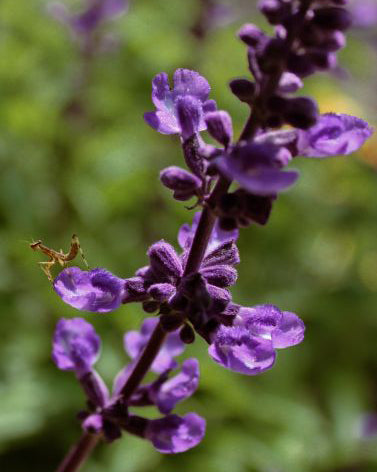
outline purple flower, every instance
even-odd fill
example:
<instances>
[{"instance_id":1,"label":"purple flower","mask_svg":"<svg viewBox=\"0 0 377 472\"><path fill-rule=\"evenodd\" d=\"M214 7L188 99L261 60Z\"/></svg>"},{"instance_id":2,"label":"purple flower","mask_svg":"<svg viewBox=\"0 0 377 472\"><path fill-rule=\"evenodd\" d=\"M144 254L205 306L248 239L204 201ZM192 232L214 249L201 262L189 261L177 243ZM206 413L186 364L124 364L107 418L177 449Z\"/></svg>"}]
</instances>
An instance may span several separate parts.
<instances>
[{"instance_id":1,"label":"purple flower","mask_svg":"<svg viewBox=\"0 0 377 472\"><path fill-rule=\"evenodd\" d=\"M157 373L161 373L169 369L175 368L177 364L173 357L180 355L184 351L185 345L180 339L178 332L178 330L168 334L168 335L153 363L151 367L151 370ZM137 358L149 340L152 333L158 322L158 318L146 318L143 323L140 331L130 331L124 335L124 345L126 351L132 359Z\"/></svg>"},{"instance_id":2,"label":"purple flower","mask_svg":"<svg viewBox=\"0 0 377 472\"><path fill-rule=\"evenodd\" d=\"M153 128L163 134L181 134L184 140L196 133L206 129L204 118L203 108L206 104L210 90L210 86L204 77L200 76L196 71L185 69L177 69L174 74L173 78L174 84L173 90L170 90L167 73L161 73L156 75L152 82L152 100L157 110L154 112L147 112L144 116L145 121Z\"/></svg>"},{"instance_id":3,"label":"purple flower","mask_svg":"<svg viewBox=\"0 0 377 472\"><path fill-rule=\"evenodd\" d=\"M128 0L86 0L86 7L80 14L71 14L64 3L58 2L49 3L48 10L52 16L62 23L70 27L73 32L78 35L85 35L89 34L104 22L112 19L113 18L126 12L129 4Z\"/></svg>"},{"instance_id":4,"label":"purple flower","mask_svg":"<svg viewBox=\"0 0 377 472\"><path fill-rule=\"evenodd\" d=\"M235 320L235 325L240 325L247 328L252 335L264 338L264 339L271 340L273 348L284 348L293 346L300 343L304 338L305 325L299 317L293 313L279 310L275 305L258 305L251 308L241 308Z\"/></svg>"},{"instance_id":5,"label":"purple flower","mask_svg":"<svg viewBox=\"0 0 377 472\"><path fill-rule=\"evenodd\" d=\"M167 454L184 452L194 447L201 442L204 436L205 432L206 423L205 419L194 413L189 413L182 417L175 415L169 415L163 418L154 420L150 420L145 432L145 437L150 440L158 451Z\"/></svg>"},{"instance_id":6,"label":"purple flower","mask_svg":"<svg viewBox=\"0 0 377 472\"><path fill-rule=\"evenodd\" d=\"M213 360L224 367L239 373L250 375L257 375L271 368L275 362L276 354L274 349L270 340L263 339L262 337L253 336L248 329L242 326L231 326L229 327L221 325L215 333L213 337L212 342L208 349L209 354Z\"/></svg>"},{"instance_id":7,"label":"purple flower","mask_svg":"<svg viewBox=\"0 0 377 472\"><path fill-rule=\"evenodd\" d=\"M237 229L230 231L222 230L219 226L217 222L212 232L211 236L206 252L207 255L221 245L228 242L233 241L235 242L238 238L239 233ZM186 251L190 249L200 218L202 212L196 212L194 216L193 221L191 226L187 223L181 226L178 233L178 242L182 249Z\"/></svg>"},{"instance_id":8,"label":"purple flower","mask_svg":"<svg viewBox=\"0 0 377 472\"><path fill-rule=\"evenodd\" d=\"M321 115L316 125L305 131L298 131L297 150L297 155L305 157L315 157L322 158L343 155L347 155L359 149L368 138L372 135L373 131L368 123L356 117L344 114L329 113Z\"/></svg>"},{"instance_id":9,"label":"purple flower","mask_svg":"<svg viewBox=\"0 0 377 472\"><path fill-rule=\"evenodd\" d=\"M53 360L59 369L64 370L74 370L80 377L90 371L93 365L98 359L100 348L100 339L92 325L83 319L79 318L67 319L62 318L57 324L53 339L53 343L52 356Z\"/></svg>"},{"instance_id":10,"label":"purple flower","mask_svg":"<svg viewBox=\"0 0 377 472\"><path fill-rule=\"evenodd\" d=\"M176 404L187 398L193 394L197 388L199 380L199 363L195 358L191 358L184 361L181 368L181 372L161 384L157 392L153 393L154 401L162 413L166 414L171 412Z\"/></svg>"},{"instance_id":11,"label":"purple flower","mask_svg":"<svg viewBox=\"0 0 377 472\"><path fill-rule=\"evenodd\" d=\"M230 327L220 326L212 337L212 342L209 348L209 354L214 360L225 367L238 372L250 375L255 375L263 372L273 366L276 357L275 349L293 346L301 342L304 337L305 326L298 316L290 312L283 312L273 305L260 305L250 308L242 307L239 311Z\"/></svg>"},{"instance_id":12,"label":"purple flower","mask_svg":"<svg viewBox=\"0 0 377 472\"><path fill-rule=\"evenodd\" d=\"M121 303L124 281L104 269L99 268L88 271L83 271L77 267L71 267L63 270L54 280L54 288L57 294L62 298L64 302L80 310L102 313L113 311L118 308Z\"/></svg>"},{"instance_id":13,"label":"purple flower","mask_svg":"<svg viewBox=\"0 0 377 472\"><path fill-rule=\"evenodd\" d=\"M267 196L277 193L291 186L298 179L298 172L294 171L282 171L281 167L288 160L290 152L285 147L278 147L268 143L254 143L235 147L230 154L225 154L216 161L217 166L220 172L228 178L232 180L236 180L244 189L256 195Z\"/></svg>"}]
</instances>

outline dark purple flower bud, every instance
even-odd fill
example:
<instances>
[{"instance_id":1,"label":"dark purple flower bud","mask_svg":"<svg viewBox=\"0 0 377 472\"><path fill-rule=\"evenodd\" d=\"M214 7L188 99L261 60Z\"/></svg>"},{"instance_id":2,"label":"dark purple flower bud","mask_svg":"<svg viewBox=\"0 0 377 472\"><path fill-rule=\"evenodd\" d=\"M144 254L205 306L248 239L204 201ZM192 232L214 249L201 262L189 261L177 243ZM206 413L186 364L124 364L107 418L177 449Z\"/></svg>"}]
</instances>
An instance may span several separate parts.
<instances>
[{"instance_id":1,"label":"dark purple flower bud","mask_svg":"<svg viewBox=\"0 0 377 472\"><path fill-rule=\"evenodd\" d=\"M187 324L185 324L180 331L180 338L184 344L192 344L195 340L195 333L191 326Z\"/></svg>"},{"instance_id":2,"label":"dark purple flower bud","mask_svg":"<svg viewBox=\"0 0 377 472\"><path fill-rule=\"evenodd\" d=\"M79 380L82 387L87 397L94 406L98 407L104 407L109 399L109 393L106 385L101 377L97 372L93 371L89 371L82 375L79 375Z\"/></svg>"},{"instance_id":3,"label":"dark purple flower bud","mask_svg":"<svg viewBox=\"0 0 377 472\"><path fill-rule=\"evenodd\" d=\"M223 216L219 218L219 225L222 230L226 231L230 231L238 229L238 225L237 220L235 217L227 216Z\"/></svg>"},{"instance_id":4,"label":"dark purple flower bud","mask_svg":"<svg viewBox=\"0 0 377 472\"><path fill-rule=\"evenodd\" d=\"M175 331L182 325L183 321L182 317L180 314L172 313L168 313L160 316L160 321L163 328L166 332L170 332Z\"/></svg>"},{"instance_id":5,"label":"dark purple flower bud","mask_svg":"<svg viewBox=\"0 0 377 472\"><path fill-rule=\"evenodd\" d=\"M367 122L353 116L342 114L329 113L321 115L316 125L306 131L300 131L298 135L297 148L297 154L304 157L317 157L322 158L343 155L347 155L359 149L368 138L372 135L373 131Z\"/></svg>"},{"instance_id":6,"label":"dark purple flower bud","mask_svg":"<svg viewBox=\"0 0 377 472\"><path fill-rule=\"evenodd\" d=\"M180 339L177 331L169 334L150 368L154 372L161 373L176 366L176 362L174 358L182 353L184 349L184 345ZM124 339L125 350L132 359L136 359L140 354L149 340L152 333L158 323L158 318L146 318L143 323L140 331L130 331L125 334Z\"/></svg>"},{"instance_id":7,"label":"dark purple flower bud","mask_svg":"<svg viewBox=\"0 0 377 472\"><path fill-rule=\"evenodd\" d=\"M123 303L142 301L148 298L148 296L145 285L145 279L139 276L137 277L132 277L128 279L125 279L124 284L124 290L122 302Z\"/></svg>"},{"instance_id":8,"label":"dark purple flower bud","mask_svg":"<svg viewBox=\"0 0 377 472\"><path fill-rule=\"evenodd\" d=\"M218 203L218 207L222 214L227 215L233 215L233 216L238 214L242 207L242 200L237 192L232 193L227 193L222 195Z\"/></svg>"},{"instance_id":9,"label":"dark purple flower bud","mask_svg":"<svg viewBox=\"0 0 377 472\"><path fill-rule=\"evenodd\" d=\"M335 53L328 52L319 50L316 51L308 52L308 56L312 62L318 69L322 69L324 70L329 69L333 69L336 67L337 63L337 58Z\"/></svg>"},{"instance_id":10,"label":"dark purple flower bud","mask_svg":"<svg viewBox=\"0 0 377 472\"><path fill-rule=\"evenodd\" d=\"M180 192L186 193L192 196L195 194L196 190L200 188L202 184L201 180L196 176L189 172L179 167L175 166L171 166L164 169L160 172L160 179L163 184L168 188L175 191Z\"/></svg>"},{"instance_id":11,"label":"dark purple flower bud","mask_svg":"<svg viewBox=\"0 0 377 472\"><path fill-rule=\"evenodd\" d=\"M233 135L232 121L230 116L227 112L223 111L214 111L216 112L207 113L205 116L205 120L207 127L208 131L214 139L215 139L226 147L231 143Z\"/></svg>"},{"instance_id":12,"label":"dark purple flower bud","mask_svg":"<svg viewBox=\"0 0 377 472\"><path fill-rule=\"evenodd\" d=\"M99 268L88 271L83 271L77 267L70 267L63 270L55 279L53 284L56 292L62 299L66 303L80 310L101 313L113 311L118 308L122 300L124 281L104 269Z\"/></svg>"},{"instance_id":13,"label":"dark purple flower bud","mask_svg":"<svg viewBox=\"0 0 377 472\"><path fill-rule=\"evenodd\" d=\"M331 7L326 8L322 8L314 10L314 16L312 20L314 24L324 29L336 30L340 30L342 31L347 29L351 26L352 22L352 16L345 8Z\"/></svg>"},{"instance_id":14,"label":"dark purple flower bud","mask_svg":"<svg viewBox=\"0 0 377 472\"><path fill-rule=\"evenodd\" d=\"M232 180L236 180L244 189L254 194L264 196L269 196L284 190L293 184L298 179L298 173L295 171L284 171L280 170L281 164L279 153L288 151L268 143L261 144L255 143L253 144L239 145L234 148L232 153L217 159L217 166L219 170L223 175Z\"/></svg>"},{"instance_id":15,"label":"dark purple flower bud","mask_svg":"<svg viewBox=\"0 0 377 472\"><path fill-rule=\"evenodd\" d=\"M59 369L64 370L74 370L79 377L90 371L93 365L98 359L100 348L100 339L96 332L91 324L80 318L66 319L63 318L57 323L54 335L53 342L52 356L53 360Z\"/></svg>"},{"instance_id":16,"label":"dark purple flower bud","mask_svg":"<svg viewBox=\"0 0 377 472\"><path fill-rule=\"evenodd\" d=\"M271 368L275 361L276 355L273 347L271 341L251 335L247 329L241 326L235 326L227 327L221 325L213 336L211 345L209 346L208 351L213 360L224 367L234 371L248 375L257 375Z\"/></svg>"},{"instance_id":17,"label":"dark purple flower bud","mask_svg":"<svg viewBox=\"0 0 377 472\"><path fill-rule=\"evenodd\" d=\"M95 413L90 415L84 420L82 424L82 428L87 432L91 434L98 434L102 432L103 428L103 419L101 414Z\"/></svg>"},{"instance_id":18,"label":"dark purple flower bud","mask_svg":"<svg viewBox=\"0 0 377 472\"><path fill-rule=\"evenodd\" d=\"M104 438L105 440L110 443L120 438L122 434L121 430L119 426L113 422L106 419L104 419L103 424L103 429L102 427Z\"/></svg>"},{"instance_id":19,"label":"dark purple flower bud","mask_svg":"<svg viewBox=\"0 0 377 472\"><path fill-rule=\"evenodd\" d=\"M148 255L150 259L150 265L153 271L157 276L161 276L165 277L169 280L175 280L181 276L183 272L182 265L179 257L172 246L163 240L161 240L150 247L148 251Z\"/></svg>"},{"instance_id":20,"label":"dark purple flower bud","mask_svg":"<svg viewBox=\"0 0 377 472\"><path fill-rule=\"evenodd\" d=\"M288 57L287 64L288 71L293 73L300 77L304 78L314 73L316 69L314 65L310 59L307 54L301 53L300 54L296 53L290 53Z\"/></svg>"},{"instance_id":21,"label":"dark purple flower bud","mask_svg":"<svg viewBox=\"0 0 377 472\"><path fill-rule=\"evenodd\" d=\"M163 302L167 301L175 294L176 290L175 286L171 284L167 283L161 283L157 284L154 284L150 286L148 290L148 294L157 301L159 302Z\"/></svg>"},{"instance_id":22,"label":"dark purple flower bud","mask_svg":"<svg viewBox=\"0 0 377 472\"><path fill-rule=\"evenodd\" d=\"M319 115L317 103L309 97L299 97L295 98L291 98L287 103L287 106L284 112L284 116L287 122L294 127L302 129L307 129L315 125L318 119L318 115Z\"/></svg>"},{"instance_id":23,"label":"dark purple flower bud","mask_svg":"<svg viewBox=\"0 0 377 472\"><path fill-rule=\"evenodd\" d=\"M290 72L284 72L281 77L280 82L279 80L278 91L280 93L293 93L303 87L303 83L301 79L296 75Z\"/></svg>"},{"instance_id":24,"label":"dark purple flower bud","mask_svg":"<svg viewBox=\"0 0 377 472\"><path fill-rule=\"evenodd\" d=\"M238 35L241 40L249 46L254 47L260 43L266 36L263 32L263 31L253 24L246 24L242 26L238 32Z\"/></svg>"},{"instance_id":25,"label":"dark purple flower bud","mask_svg":"<svg viewBox=\"0 0 377 472\"><path fill-rule=\"evenodd\" d=\"M231 295L229 291L225 289L208 284L207 288L211 299L211 312L218 313L223 312L228 304L231 300Z\"/></svg>"},{"instance_id":26,"label":"dark purple flower bud","mask_svg":"<svg viewBox=\"0 0 377 472\"><path fill-rule=\"evenodd\" d=\"M279 0L259 0L258 7L272 25L282 24L286 18L292 13L292 9L291 2L287 2Z\"/></svg>"},{"instance_id":27,"label":"dark purple flower bud","mask_svg":"<svg viewBox=\"0 0 377 472\"><path fill-rule=\"evenodd\" d=\"M194 447L201 442L204 436L205 432L206 423L204 419L195 413L189 413L182 417L175 415L169 415L163 418L154 420L150 420L145 432L145 437L151 441L154 446L159 452L169 454L183 452Z\"/></svg>"},{"instance_id":28,"label":"dark purple flower bud","mask_svg":"<svg viewBox=\"0 0 377 472\"><path fill-rule=\"evenodd\" d=\"M232 267L228 265L220 265L216 266L212 266L205 268L201 269L201 273L208 283L214 285L218 287L227 287L235 284L237 277L237 271Z\"/></svg>"},{"instance_id":29,"label":"dark purple flower bud","mask_svg":"<svg viewBox=\"0 0 377 472\"><path fill-rule=\"evenodd\" d=\"M202 263L202 267L209 267L219 265L227 265L232 266L238 264L240 261L239 252L236 245L233 241L227 241L217 247L212 251L207 254Z\"/></svg>"},{"instance_id":30,"label":"dark purple flower bud","mask_svg":"<svg viewBox=\"0 0 377 472\"><path fill-rule=\"evenodd\" d=\"M255 83L249 80L240 78L241 79L233 79L229 84L231 90L234 95L240 100L247 103L251 103L255 95L256 87Z\"/></svg>"},{"instance_id":31,"label":"dark purple flower bud","mask_svg":"<svg viewBox=\"0 0 377 472\"><path fill-rule=\"evenodd\" d=\"M269 218L272 208L272 197L264 197L256 195L249 194L245 194L244 199L244 210L246 215L253 221L261 225L265 225Z\"/></svg>"},{"instance_id":32,"label":"dark purple flower bud","mask_svg":"<svg viewBox=\"0 0 377 472\"><path fill-rule=\"evenodd\" d=\"M258 63L260 68L263 72L268 74L273 73L280 68L281 61L284 56L286 48L285 41L279 38L271 38L258 53Z\"/></svg>"},{"instance_id":33,"label":"dark purple flower bud","mask_svg":"<svg viewBox=\"0 0 377 472\"><path fill-rule=\"evenodd\" d=\"M192 395L198 387L199 379L199 363L196 358L191 358L184 361L180 370L182 371L162 384L158 390L153 396L155 402L161 413L167 414L171 412L176 404L184 400Z\"/></svg>"},{"instance_id":34,"label":"dark purple flower bud","mask_svg":"<svg viewBox=\"0 0 377 472\"><path fill-rule=\"evenodd\" d=\"M181 133L185 139L189 138L192 134L205 129L205 125L203 117L202 107L207 101L210 90L208 82L201 76L197 72L186 69L177 69L174 74L174 89L170 90L167 74L163 73L159 74L153 79L152 86L152 100L157 110L154 112L145 113L144 118L147 123L153 128L163 134L170 134Z\"/></svg>"}]
</instances>

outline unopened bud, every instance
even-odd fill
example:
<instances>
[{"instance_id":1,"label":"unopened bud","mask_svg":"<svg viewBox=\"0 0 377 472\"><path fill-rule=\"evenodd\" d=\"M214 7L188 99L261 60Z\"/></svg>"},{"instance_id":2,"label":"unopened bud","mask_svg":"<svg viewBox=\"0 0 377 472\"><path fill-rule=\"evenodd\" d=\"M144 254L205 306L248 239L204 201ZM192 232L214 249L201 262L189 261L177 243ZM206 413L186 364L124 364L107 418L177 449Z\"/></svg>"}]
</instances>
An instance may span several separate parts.
<instances>
[{"instance_id":1,"label":"unopened bud","mask_svg":"<svg viewBox=\"0 0 377 472\"><path fill-rule=\"evenodd\" d=\"M234 95L240 100L247 103L251 103L255 95L256 87L255 83L249 80L240 78L241 79L236 79L232 80L229 84L231 90Z\"/></svg>"},{"instance_id":2,"label":"unopened bud","mask_svg":"<svg viewBox=\"0 0 377 472\"><path fill-rule=\"evenodd\" d=\"M185 343L186 344L190 344L194 342L195 340L195 333L191 327L187 324L185 324L180 331L180 333L179 333L181 341Z\"/></svg>"},{"instance_id":3,"label":"unopened bud","mask_svg":"<svg viewBox=\"0 0 377 472\"><path fill-rule=\"evenodd\" d=\"M230 115L224 111L216 111L205 114L205 121L207 125L207 129L211 136L226 147L230 144L233 135L232 122Z\"/></svg>"}]
</instances>

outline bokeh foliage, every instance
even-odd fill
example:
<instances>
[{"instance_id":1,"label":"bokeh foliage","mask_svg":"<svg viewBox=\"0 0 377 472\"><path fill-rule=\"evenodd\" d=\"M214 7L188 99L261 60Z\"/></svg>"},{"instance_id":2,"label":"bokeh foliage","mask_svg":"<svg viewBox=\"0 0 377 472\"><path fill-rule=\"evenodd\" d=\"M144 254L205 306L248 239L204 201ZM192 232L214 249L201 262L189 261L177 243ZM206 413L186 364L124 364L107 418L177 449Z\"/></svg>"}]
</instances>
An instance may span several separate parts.
<instances>
[{"instance_id":1,"label":"bokeh foliage","mask_svg":"<svg viewBox=\"0 0 377 472\"><path fill-rule=\"evenodd\" d=\"M253 15L253 2L231 2L241 14L235 22L214 30L201 43L189 33L199 9L199 1L165 0L132 0L130 13L107 27L120 37L119 49L97 57L91 65L85 86L78 86L82 62L76 46L64 28L45 14L46 0L22 2L3 0L0 5L0 284L1 296L0 391L0 469L6 472L19 472L35 468L41 472L53 470L80 431L74 416L83 405L83 397L73 376L56 370L50 359L51 336L58 317L81 316L57 298L36 263L41 258L30 250L27 243L40 238L52 247L67 249L72 233L77 233L90 265L104 267L125 278L146 262L146 247L160 237L175 243L178 226L193 216L159 185L157 177L162 166L183 164L177 138L163 137L144 125L142 114L151 108L150 81L161 70L171 74L178 67L194 67L207 77L219 106L231 112L238 133L248 110L232 96L226 84L230 78L246 75L245 48L234 38L241 21L261 21ZM359 437L363 414L377 410L377 177L376 139L357 156L322 161L302 159L293 164L303 173L297 185L278 200L268 227L252 227L241 232L239 282L233 291L235 300L244 304L271 303L298 313L308 326L304 344L280 353L275 368L259 377L245 377L226 371L209 360L202 340L187 349L187 356L198 355L202 373L199 391L177 409L181 412L196 411L208 419L208 432L202 444L192 451L173 457L160 455L147 443L128 435L112 445L100 447L83 470L117 472L175 471L246 472L377 471L377 440ZM350 72L348 82L336 76L317 76L309 80L305 91L318 98L321 109L352 113L372 121L377 111L374 32L361 36L351 32L348 49L341 54L341 64ZM122 348L122 332L138 327L144 315L139 306L131 304L110 315L86 315L103 337L103 352L98 368L108 382L127 360Z\"/></svg>"}]
</instances>

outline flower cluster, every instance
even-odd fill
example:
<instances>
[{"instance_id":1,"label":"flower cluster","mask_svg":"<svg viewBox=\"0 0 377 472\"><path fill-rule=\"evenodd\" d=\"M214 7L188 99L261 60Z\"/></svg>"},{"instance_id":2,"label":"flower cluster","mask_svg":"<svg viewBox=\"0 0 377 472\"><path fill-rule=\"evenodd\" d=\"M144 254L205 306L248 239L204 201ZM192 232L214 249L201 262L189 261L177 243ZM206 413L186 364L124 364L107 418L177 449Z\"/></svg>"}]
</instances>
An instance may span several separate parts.
<instances>
[{"instance_id":1,"label":"flower cluster","mask_svg":"<svg viewBox=\"0 0 377 472\"><path fill-rule=\"evenodd\" d=\"M80 318L62 319L58 322L54 336L52 356L55 363L59 369L74 371L88 399L88 409L79 413L83 429L89 433L102 434L107 441L112 441L120 437L123 430L147 439L161 452L166 453L182 452L196 445L203 438L205 430L205 420L195 413L189 413L182 417L170 413L177 404L193 394L197 388L199 377L199 364L195 358L189 358L183 362L178 373L171 377L171 373L178 365L174 358L183 352L184 346L176 332L169 334L166 343L154 361L151 370L157 373L158 377L151 383L139 386L127 403L123 402L121 393L135 362L151 334L158 320L154 318L147 318L142 325L140 333L135 331L127 332L124 340L125 348L132 360L115 378L111 395L101 376L93 369L100 352L100 339L91 324ZM130 413L128 408L146 405L155 405L164 416L158 419L150 420Z\"/></svg>"},{"instance_id":2,"label":"flower cluster","mask_svg":"<svg viewBox=\"0 0 377 472\"><path fill-rule=\"evenodd\" d=\"M65 268L54 280L54 289L63 301L80 310L102 313L114 311L123 303L139 302L145 312L158 315L144 321L140 332L132 331L125 335L125 348L132 360L116 377L112 396L92 368L100 347L98 337L88 323L79 319L59 322L54 341L54 360L61 369L74 370L89 399L89 410L83 416L83 427L110 440L120 436L122 429L150 440L159 451L168 453L184 451L200 442L204 435L205 421L193 412L181 417L171 413L177 403L191 395L198 385L199 369L196 359L189 359L182 363L179 373L169 379L171 371L177 367L176 356L199 335L209 344L208 353L215 362L228 369L248 375L261 374L275 365L276 350L296 345L303 340L305 327L299 316L269 304L245 307L233 302L229 289L237 280L236 266L240 260L236 243L240 227L267 223L274 200L297 180L299 172L286 168L295 157L323 158L349 154L357 150L372 133L367 123L359 118L335 113L320 115L314 99L292 95L302 86L302 79L316 71L331 68L335 63L335 52L346 44L343 31L350 25L350 16L340 0L262 0L258 6L275 29L274 37L269 37L254 25L248 24L241 28L239 36L248 48L248 65L254 80L236 79L230 83L231 92L250 107L250 116L239 139L234 141L231 116L225 111L217 109L216 101L209 98L210 87L206 79L197 72L185 69L175 70L172 89L165 73L158 74L152 81L152 100L157 110L145 113L145 121L159 133L179 135L187 169L171 166L161 171L160 180L180 202L194 197L202 208L194 217L192 224L184 224L178 233L179 252L165 240L156 241L147 251L148 263L129 278L120 278L103 269L83 271L76 267ZM153 404L165 417L152 420L131 414L127 408ZM140 385L143 376L149 369L159 375L151 384ZM217 142L216 146L205 141L202 134L205 130ZM232 181L237 187L229 191Z\"/></svg>"}]
</instances>

